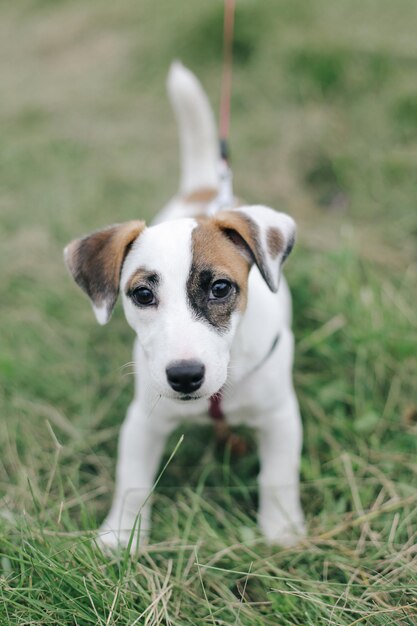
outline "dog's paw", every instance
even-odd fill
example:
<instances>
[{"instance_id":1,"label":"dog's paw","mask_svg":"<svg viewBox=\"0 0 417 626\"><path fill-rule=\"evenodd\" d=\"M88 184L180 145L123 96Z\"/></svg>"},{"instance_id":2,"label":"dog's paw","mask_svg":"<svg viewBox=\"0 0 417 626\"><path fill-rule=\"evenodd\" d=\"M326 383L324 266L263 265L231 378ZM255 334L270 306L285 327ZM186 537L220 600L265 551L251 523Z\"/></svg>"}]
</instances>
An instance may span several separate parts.
<instances>
[{"instance_id":1,"label":"dog's paw","mask_svg":"<svg viewBox=\"0 0 417 626\"><path fill-rule=\"evenodd\" d=\"M123 546L122 546L116 533L105 528L100 527L95 538L95 541L97 545L104 554L108 556L112 556L116 553L120 552Z\"/></svg>"},{"instance_id":2,"label":"dog's paw","mask_svg":"<svg viewBox=\"0 0 417 626\"><path fill-rule=\"evenodd\" d=\"M289 548L294 546L301 542L306 537L306 530L304 520L305 519L301 516L291 520L288 519L277 521L278 520L259 518L259 526L264 536L268 543L278 545L285 548Z\"/></svg>"},{"instance_id":3,"label":"dog's paw","mask_svg":"<svg viewBox=\"0 0 417 626\"><path fill-rule=\"evenodd\" d=\"M98 545L104 554L110 554L119 553L125 549L129 549L131 554L134 555L138 554L139 548L145 546L148 540L149 533L148 529L140 528L139 530L135 528L123 530L117 530L113 524L112 524L106 520L99 529L96 539Z\"/></svg>"}]
</instances>

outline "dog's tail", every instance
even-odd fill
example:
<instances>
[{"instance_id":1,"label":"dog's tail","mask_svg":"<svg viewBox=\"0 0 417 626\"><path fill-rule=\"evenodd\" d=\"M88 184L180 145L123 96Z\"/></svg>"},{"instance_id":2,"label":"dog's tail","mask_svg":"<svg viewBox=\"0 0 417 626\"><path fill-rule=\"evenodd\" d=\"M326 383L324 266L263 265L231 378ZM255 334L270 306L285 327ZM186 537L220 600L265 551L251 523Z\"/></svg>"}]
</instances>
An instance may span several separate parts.
<instances>
[{"instance_id":1,"label":"dog's tail","mask_svg":"<svg viewBox=\"0 0 417 626\"><path fill-rule=\"evenodd\" d=\"M167 82L168 93L175 113L179 129L181 164L180 194L188 194L202 188L218 189L218 167L219 157L217 133L214 116L207 97L196 76L176 60L171 66Z\"/></svg>"}]
</instances>

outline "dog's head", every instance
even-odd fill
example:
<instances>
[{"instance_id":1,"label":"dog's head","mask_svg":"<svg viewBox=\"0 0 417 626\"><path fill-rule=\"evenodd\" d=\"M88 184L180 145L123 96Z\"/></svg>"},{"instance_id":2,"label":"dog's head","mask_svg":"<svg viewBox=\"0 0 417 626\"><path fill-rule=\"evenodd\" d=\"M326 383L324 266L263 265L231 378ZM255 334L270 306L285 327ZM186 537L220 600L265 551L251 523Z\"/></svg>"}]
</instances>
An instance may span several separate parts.
<instances>
[{"instance_id":1,"label":"dog's head","mask_svg":"<svg viewBox=\"0 0 417 626\"><path fill-rule=\"evenodd\" d=\"M295 224L289 216L261 206L252 206L221 212L210 218L175 220L147 228L142 221L134 221L112 226L70 243L65 250L65 258L69 269L76 282L90 296L98 323L104 324L108 322L120 290L127 320L137 334L147 362L149 375L158 393L170 398L189 400L210 396L219 391L226 381L232 341L246 306L249 270L255 263L270 290L278 291L281 266L292 249L295 235Z\"/></svg>"}]
</instances>

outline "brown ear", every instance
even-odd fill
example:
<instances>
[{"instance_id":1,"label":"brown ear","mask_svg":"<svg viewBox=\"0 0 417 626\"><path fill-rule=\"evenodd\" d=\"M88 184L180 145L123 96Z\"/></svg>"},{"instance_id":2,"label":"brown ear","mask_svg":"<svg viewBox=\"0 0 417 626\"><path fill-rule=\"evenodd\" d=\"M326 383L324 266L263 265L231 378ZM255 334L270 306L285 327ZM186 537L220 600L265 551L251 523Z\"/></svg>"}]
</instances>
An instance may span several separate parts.
<instances>
[{"instance_id":1,"label":"brown ear","mask_svg":"<svg viewBox=\"0 0 417 626\"><path fill-rule=\"evenodd\" d=\"M145 228L145 223L141 221L130 221L122 224L117 224L95 232L80 239L72 241L64 250L64 256L67 266L75 281L91 299L97 320L101 324L108 323L118 295L120 276L124 260L133 242Z\"/></svg>"},{"instance_id":2,"label":"brown ear","mask_svg":"<svg viewBox=\"0 0 417 626\"><path fill-rule=\"evenodd\" d=\"M267 207L257 205L255 206L245 206L226 211L221 211L214 216L215 222L248 259L256 264L262 276L270 289L274 292L278 291L281 266L290 253L295 241L295 221L285 213L281 213Z\"/></svg>"}]
</instances>

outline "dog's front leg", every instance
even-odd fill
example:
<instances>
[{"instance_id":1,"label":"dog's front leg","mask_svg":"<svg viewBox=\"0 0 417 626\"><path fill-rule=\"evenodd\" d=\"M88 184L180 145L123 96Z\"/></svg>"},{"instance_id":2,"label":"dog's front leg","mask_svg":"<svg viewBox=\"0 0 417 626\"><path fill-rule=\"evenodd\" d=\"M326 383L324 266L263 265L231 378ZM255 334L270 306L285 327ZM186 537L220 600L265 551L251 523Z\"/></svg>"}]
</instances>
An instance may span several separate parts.
<instances>
[{"instance_id":1,"label":"dog's front leg","mask_svg":"<svg viewBox=\"0 0 417 626\"><path fill-rule=\"evenodd\" d=\"M133 533L130 551L134 552L140 542L146 539L149 533L151 509L150 497L155 478L170 428L163 430L156 428L152 419L135 400L129 408L120 433L116 474L116 486L112 505L109 513L102 525L99 532L99 541L106 547L114 548L127 546Z\"/></svg>"},{"instance_id":2,"label":"dog's front leg","mask_svg":"<svg viewBox=\"0 0 417 626\"><path fill-rule=\"evenodd\" d=\"M278 410L265 416L259 434L259 450L261 467L259 477L259 508L258 519L259 525L268 541L285 546L294 545L304 534L304 518L300 503L299 490L299 470L302 441L302 428L297 399L292 389L285 402Z\"/></svg>"}]
</instances>

